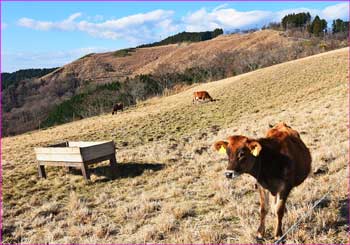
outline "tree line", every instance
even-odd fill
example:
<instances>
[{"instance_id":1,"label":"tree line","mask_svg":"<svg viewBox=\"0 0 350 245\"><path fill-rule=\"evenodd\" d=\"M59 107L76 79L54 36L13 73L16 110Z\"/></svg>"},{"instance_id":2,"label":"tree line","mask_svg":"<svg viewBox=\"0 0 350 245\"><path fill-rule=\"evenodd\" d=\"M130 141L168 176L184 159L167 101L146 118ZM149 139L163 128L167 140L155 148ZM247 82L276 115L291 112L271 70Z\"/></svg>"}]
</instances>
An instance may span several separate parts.
<instances>
[{"instance_id":1,"label":"tree line","mask_svg":"<svg viewBox=\"0 0 350 245\"><path fill-rule=\"evenodd\" d=\"M27 79L44 76L45 75L57 69L57 66L56 68L52 68L34 69L25 69L19 70L15 72L10 73L6 72L1 73L1 77L2 89L3 90L7 88L11 85L15 85L19 83L21 81Z\"/></svg>"},{"instance_id":2,"label":"tree line","mask_svg":"<svg viewBox=\"0 0 350 245\"><path fill-rule=\"evenodd\" d=\"M298 29L301 31L306 31L311 34L315 36L319 36L330 31L334 34L337 33L345 33L349 32L349 21L344 21L340 19L333 20L331 28L327 28L327 22L325 19L321 19L317 14L313 19L309 12L302 12L296 14L294 13L286 15L282 18L280 23L269 23L269 26L264 26L263 29L281 29L285 31L294 29Z\"/></svg>"},{"instance_id":3,"label":"tree line","mask_svg":"<svg viewBox=\"0 0 350 245\"><path fill-rule=\"evenodd\" d=\"M218 28L213 31L197 32L182 32L172 36L168 37L162 41L156 42L150 44L146 44L138 46L137 48L152 47L171 44L179 43L184 42L197 42L209 40L214 38L222 34L223 34L223 29Z\"/></svg>"}]
</instances>

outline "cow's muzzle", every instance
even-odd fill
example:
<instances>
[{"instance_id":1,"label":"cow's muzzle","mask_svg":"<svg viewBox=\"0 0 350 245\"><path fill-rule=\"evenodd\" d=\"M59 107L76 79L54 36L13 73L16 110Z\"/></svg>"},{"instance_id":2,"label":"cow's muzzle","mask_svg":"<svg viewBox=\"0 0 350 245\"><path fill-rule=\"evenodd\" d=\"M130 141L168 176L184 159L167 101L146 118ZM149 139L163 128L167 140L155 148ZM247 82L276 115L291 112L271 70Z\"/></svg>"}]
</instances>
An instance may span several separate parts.
<instances>
[{"instance_id":1,"label":"cow's muzzle","mask_svg":"<svg viewBox=\"0 0 350 245\"><path fill-rule=\"evenodd\" d=\"M232 179L233 179L239 176L241 174L233 170L226 170L225 173L224 173L227 178Z\"/></svg>"}]
</instances>

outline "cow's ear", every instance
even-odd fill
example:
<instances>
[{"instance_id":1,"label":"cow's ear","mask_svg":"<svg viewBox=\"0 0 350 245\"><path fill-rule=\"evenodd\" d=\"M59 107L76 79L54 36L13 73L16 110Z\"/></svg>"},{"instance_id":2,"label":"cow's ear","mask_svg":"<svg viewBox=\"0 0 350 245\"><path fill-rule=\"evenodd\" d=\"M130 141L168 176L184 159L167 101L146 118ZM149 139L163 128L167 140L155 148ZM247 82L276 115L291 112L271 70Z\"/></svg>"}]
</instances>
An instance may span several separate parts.
<instances>
[{"instance_id":1,"label":"cow's ear","mask_svg":"<svg viewBox=\"0 0 350 245\"><path fill-rule=\"evenodd\" d=\"M256 157L259 155L261 150L262 150L262 146L261 145L258 141L254 140L253 141L249 141L248 144L248 146L252 155L254 155Z\"/></svg>"},{"instance_id":2,"label":"cow's ear","mask_svg":"<svg viewBox=\"0 0 350 245\"><path fill-rule=\"evenodd\" d=\"M226 153L226 149L228 145L228 142L224 141L219 141L214 144L214 149L219 152L219 153L224 154Z\"/></svg>"}]
</instances>

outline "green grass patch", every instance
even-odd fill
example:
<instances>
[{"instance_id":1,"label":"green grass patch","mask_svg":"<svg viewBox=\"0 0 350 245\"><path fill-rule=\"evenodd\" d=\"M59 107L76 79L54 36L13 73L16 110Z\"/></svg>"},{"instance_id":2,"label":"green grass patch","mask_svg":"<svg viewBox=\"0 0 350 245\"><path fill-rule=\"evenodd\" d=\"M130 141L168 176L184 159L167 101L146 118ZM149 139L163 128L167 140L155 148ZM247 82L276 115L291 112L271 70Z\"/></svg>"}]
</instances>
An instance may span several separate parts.
<instances>
[{"instance_id":1,"label":"green grass patch","mask_svg":"<svg viewBox=\"0 0 350 245\"><path fill-rule=\"evenodd\" d=\"M79 60L90 57L96 53L90 53L88 54L83 56L79 58Z\"/></svg>"},{"instance_id":2,"label":"green grass patch","mask_svg":"<svg viewBox=\"0 0 350 245\"><path fill-rule=\"evenodd\" d=\"M136 48L126 48L128 49L123 49L115 51L113 54L113 56L118 57L124 57L132 55L132 53L136 51Z\"/></svg>"},{"instance_id":3,"label":"green grass patch","mask_svg":"<svg viewBox=\"0 0 350 245\"><path fill-rule=\"evenodd\" d=\"M118 98L121 99L126 96L116 96L116 92L120 90L121 86L119 82L106 83L108 84L99 85L93 89L89 89L88 91L75 95L69 99L56 106L49 112L48 116L42 125L44 128L65 123L72 121L76 119L83 118L90 116L96 115L103 112L109 111Z\"/></svg>"}]
</instances>

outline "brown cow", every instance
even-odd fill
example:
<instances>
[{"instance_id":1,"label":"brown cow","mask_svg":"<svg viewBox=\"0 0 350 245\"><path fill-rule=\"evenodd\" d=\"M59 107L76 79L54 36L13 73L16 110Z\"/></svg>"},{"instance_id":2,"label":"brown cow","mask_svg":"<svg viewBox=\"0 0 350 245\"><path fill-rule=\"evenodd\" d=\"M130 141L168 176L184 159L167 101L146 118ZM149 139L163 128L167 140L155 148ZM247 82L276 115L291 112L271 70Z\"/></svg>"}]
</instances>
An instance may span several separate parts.
<instances>
[{"instance_id":1,"label":"brown cow","mask_svg":"<svg viewBox=\"0 0 350 245\"><path fill-rule=\"evenodd\" d=\"M253 176L257 180L260 197L260 225L258 229L258 238L263 238L265 231L265 219L268 209L268 204L269 192L274 196L275 204L275 214L277 215L276 226L274 234L276 239L282 235L282 220L285 210L285 204L291 190L302 183L309 174L311 167L311 156L309 151L301 139L297 131L288 126L284 123L279 123L267 132L267 138L253 139L238 135L228 137L228 142L224 141L219 141L214 144L215 149L228 155L228 165L225 174L227 178L234 178L243 173L247 173Z\"/></svg>"},{"instance_id":2,"label":"brown cow","mask_svg":"<svg viewBox=\"0 0 350 245\"><path fill-rule=\"evenodd\" d=\"M195 101L200 101L198 100L206 101L204 100L209 99L209 101L214 101L214 100L209 94L207 91L197 91L193 93L193 95L194 97L192 102L195 103Z\"/></svg>"},{"instance_id":3,"label":"brown cow","mask_svg":"<svg viewBox=\"0 0 350 245\"><path fill-rule=\"evenodd\" d=\"M112 115L114 115L114 111L117 115L117 111L119 110L123 111L123 106L124 108L123 103L116 103L113 107Z\"/></svg>"}]
</instances>

